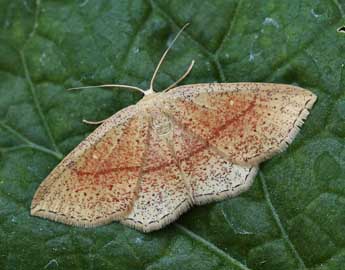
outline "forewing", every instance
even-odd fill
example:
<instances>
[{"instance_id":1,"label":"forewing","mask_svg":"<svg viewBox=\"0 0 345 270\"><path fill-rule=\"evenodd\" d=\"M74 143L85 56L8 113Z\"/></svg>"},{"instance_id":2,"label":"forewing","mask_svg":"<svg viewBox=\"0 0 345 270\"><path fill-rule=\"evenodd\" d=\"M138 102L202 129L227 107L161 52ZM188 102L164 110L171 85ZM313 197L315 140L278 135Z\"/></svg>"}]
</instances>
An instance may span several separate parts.
<instances>
[{"instance_id":1,"label":"forewing","mask_svg":"<svg viewBox=\"0 0 345 270\"><path fill-rule=\"evenodd\" d=\"M144 114L138 112L135 107L131 106L114 115L99 127L88 137L77 146L50 174L40 185L32 201L31 214L69 224L87 226L101 225L120 218L130 211L136 197L141 170L145 145L148 132L148 124Z\"/></svg>"},{"instance_id":2,"label":"forewing","mask_svg":"<svg viewBox=\"0 0 345 270\"><path fill-rule=\"evenodd\" d=\"M216 83L214 84L203 84L189 85L176 88L166 95L162 105L167 114L188 131L200 137L226 156L232 163L243 165L256 165L262 161L269 158L276 153L285 149L290 142L294 139L310 110L316 100L316 96L308 90L289 85L260 83Z\"/></svg>"}]
</instances>

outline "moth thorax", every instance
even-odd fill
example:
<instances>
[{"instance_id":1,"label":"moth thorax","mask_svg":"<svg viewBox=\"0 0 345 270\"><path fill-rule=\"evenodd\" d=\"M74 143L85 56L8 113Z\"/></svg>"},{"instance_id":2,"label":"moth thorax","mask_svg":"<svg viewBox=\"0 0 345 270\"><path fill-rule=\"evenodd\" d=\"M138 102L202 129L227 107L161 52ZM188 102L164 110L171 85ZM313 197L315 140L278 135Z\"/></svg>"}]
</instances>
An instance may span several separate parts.
<instances>
[{"instance_id":1,"label":"moth thorax","mask_svg":"<svg viewBox=\"0 0 345 270\"><path fill-rule=\"evenodd\" d=\"M139 103L141 102L142 103L155 100L156 98L157 100L157 98L162 96L162 93L159 93L154 92L150 93L144 96L139 102Z\"/></svg>"},{"instance_id":2,"label":"moth thorax","mask_svg":"<svg viewBox=\"0 0 345 270\"><path fill-rule=\"evenodd\" d=\"M160 136L168 135L171 132L172 128L172 124L169 118L165 116L161 115L159 116L161 117L157 117L152 120L152 127L155 133L159 135Z\"/></svg>"}]
</instances>

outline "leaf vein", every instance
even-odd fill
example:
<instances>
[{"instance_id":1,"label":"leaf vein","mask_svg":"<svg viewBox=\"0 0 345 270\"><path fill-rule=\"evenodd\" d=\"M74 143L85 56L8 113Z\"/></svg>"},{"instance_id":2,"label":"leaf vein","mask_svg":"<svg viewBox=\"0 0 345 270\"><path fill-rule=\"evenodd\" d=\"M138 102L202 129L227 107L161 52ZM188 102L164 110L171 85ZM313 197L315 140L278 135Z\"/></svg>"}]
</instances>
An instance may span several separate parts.
<instances>
[{"instance_id":1,"label":"leaf vein","mask_svg":"<svg viewBox=\"0 0 345 270\"><path fill-rule=\"evenodd\" d=\"M282 236L284 240L285 240L292 252L292 253L299 264L299 268L302 269L306 269L306 266L303 260L299 254L297 250L289 238L289 237L284 227L276 210L271 201L270 196L265 179L265 178L262 172L259 172L259 176L260 181L264 194L266 202L270 209L273 217L276 223L276 224L280 230Z\"/></svg>"},{"instance_id":2,"label":"leaf vein","mask_svg":"<svg viewBox=\"0 0 345 270\"><path fill-rule=\"evenodd\" d=\"M62 155L57 145L53 136L50 128L46 119L44 115L39 101L36 92L36 88L35 88L31 79L30 75L25 58L24 52L21 49L20 54L21 60L25 75L25 77L29 85L30 92L32 96L36 109L37 110L42 123L45 129L49 139L55 151L56 152L60 155Z\"/></svg>"},{"instance_id":3,"label":"leaf vein","mask_svg":"<svg viewBox=\"0 0 345 270\"><path fill-rule=\"evenodd\" d=\"M60 152L54 151L43 146L37 144L33 142L8 125L6 124L2 121L0 121L0 126L16 137L24 143L27 145L21 145L12 147L4 148L0 148L0 151L4 152L8 152L15 151L25 148L31 148L51 155L60 160L64 157L63 156Z\"/></svg>"},{"instance_id":4,"label":"leaf vein","mask_svg":"<svg viewBox=\"0 0 345 270\"><path fill-rule=\"evenodd\" d=\"M223 69L222 68L216 56L209 50L200 42L197 40L186 31L185 34L186 37L195 44L196 44L199 49L214 63L220 80L224 82L226 80ZM175 20L153 0L149 0L150 5L151 3L152 8L157 10L160 13L173 25L178 28L181 28Z\"/></svg>"},{"instance_id":5,"label":"leaf vein","mask_svg":"<svg viewBox=\"0 0 345 270\"><path fill-rule=\"evenodd\" d=\"M232 19L231 18L230 22L228 26L228 29L225 33L218 47L215 51L215 55L218 56L219 53L223 47L225 42L227 38L227 37L231 36L231 34L234 28L234 26L238 16L241 4L242 4L243 0L239 0L235 8Z\"/></svg>"},{"instance_id":6,"label":"leaf vein","mask_svg":"<svg viewBox=\"0 0 345 270\"><path fill-rule=\"evenodd\" d=\"M187 228L175 222L174 225L181 231L188 236L194 240L195 240L202 244L210 250L217 254L220 257L227 260L227 261L243 270L251 270L247 266L243 264L239 261L228 254L209 241L205 239L191 231Z\"/></svg>"}]
</instances>

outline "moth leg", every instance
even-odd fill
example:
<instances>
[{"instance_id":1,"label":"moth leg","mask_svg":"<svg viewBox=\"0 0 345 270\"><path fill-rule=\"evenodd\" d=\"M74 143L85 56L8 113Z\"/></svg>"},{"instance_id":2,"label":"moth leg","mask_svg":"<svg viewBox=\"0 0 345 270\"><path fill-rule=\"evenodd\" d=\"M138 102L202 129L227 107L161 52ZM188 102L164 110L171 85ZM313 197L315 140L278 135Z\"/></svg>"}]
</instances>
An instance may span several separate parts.
<instances>
[{"instance_id":1,"label":"moth leg","mask_svg":"<svg viewBox=\"0 0 345 270\"><path fill-rule=\"evenodd\" d=\"M82 122L88 124L93 125L97 125L101 124L106 121L106 120L110 118L111 117L98 121L90 121L83 119Z\"/></svg>"}]
</instances>

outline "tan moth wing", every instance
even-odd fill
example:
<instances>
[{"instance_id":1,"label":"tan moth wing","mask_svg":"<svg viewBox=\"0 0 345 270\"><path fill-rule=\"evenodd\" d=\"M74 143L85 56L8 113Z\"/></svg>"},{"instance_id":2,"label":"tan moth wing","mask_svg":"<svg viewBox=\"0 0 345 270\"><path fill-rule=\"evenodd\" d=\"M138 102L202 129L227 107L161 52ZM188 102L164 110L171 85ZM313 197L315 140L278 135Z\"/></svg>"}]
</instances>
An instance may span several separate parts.
<instances>
[{"instance_id":1,"label":"tan moth wing","mask_svg":"<svg viewBox=\"0 0 345 270\"><path fill-rule=\"evenodd\" d=\"M230 162L204 140L193 135L184 130L159 108L161 104L160 102L150 105L147 111L151 118L149 140L144 162L138 198L131 213L120 222L145 232L156 230L174 221L194 204L200 204L223 199L227 197L234 196L247 189L251 184L257 171L257 167L244 167L235 165Z\"/></svg>"},{"instance_id":2,"label":"tan moth wing","mask_svg":"<svg viewBox=\"0 0 345 270\"><path fill-rule=\"evenodd\" d=\"M150 144L149 149L148 168L144 169L145 181L141 182L141 190L138 198L131 213L125 218L121 222L143 231L149 231L158 229L173 221L193 204L201 204L235 196L249 188L258 170L257 166L260 162L285 149L294 138L317 98L310 92L301 88L287 85L260 83L237 83L235 84L206 84L188 85L175 88L151 105L155 112L151 112L153 121L158 118L160 123L158 130L151 128L152 133L159 133L149 139L157 142ZM167 169L173 169L173 173L169 175L165 173ZM160 156L156 154L160 152L163 145L165 150ZM149 164L160 164L150 169ZM166 190L166 185L174 187Z\"/></svg>"},{"instance_id":3,"label":"tan moth wing","mask_svg":"<svg viewBox=\"0 0 345 270\"><path fill-rule=\"evenodd\" d=\"M65 158L40 186L33 199L31 214L74 225L93 226L104 224L116 220L145 232L159 229L173 221L194 204L202 204L237 195L250 187L257 172L258 163L281 151L292 141L316 99L315 95L308 91L297 87L286 85L251 83L238 83L234 84L201 84L178 87L166 94L158 93L147 96L136 105L123 110L111 117Z\"/></svg>"},{"instance_id":4,"label":"tan moth wing","mask_svg":"<svg viewBox=\"0 0 345 270\"><path fill-rule=\"evenodd\" d=\"M315 101L316 97L312 92L295 86L279 84L261 83L216 83L212 84L199 84L182 86L171 90L165 98L164 109L174 121L190 132L201 138L217 149L232 162L239 165L256 165L280 151L284 150L297 134Z\"/></svg>"},{"instance_id":5,"label":"tan moth wing","mask_svg":"<svg viewBox=\"0 0 345 270\"><path fill-rule=\"evenodd\" d=\"M138 114L136 106L130 106L111 117L76 147L50 174L41 184L36 192L31 205L31 214L69 224L85 226L95 226L118 220L130 212L134 201L137 195L138 186L148 130L147 122L142 114Z\"/></svg>"}]
</instances>

